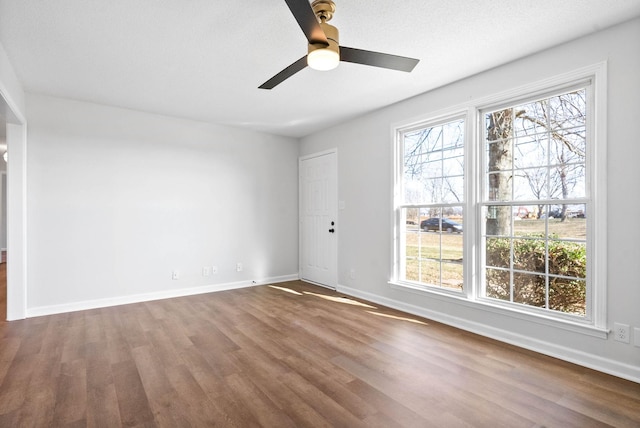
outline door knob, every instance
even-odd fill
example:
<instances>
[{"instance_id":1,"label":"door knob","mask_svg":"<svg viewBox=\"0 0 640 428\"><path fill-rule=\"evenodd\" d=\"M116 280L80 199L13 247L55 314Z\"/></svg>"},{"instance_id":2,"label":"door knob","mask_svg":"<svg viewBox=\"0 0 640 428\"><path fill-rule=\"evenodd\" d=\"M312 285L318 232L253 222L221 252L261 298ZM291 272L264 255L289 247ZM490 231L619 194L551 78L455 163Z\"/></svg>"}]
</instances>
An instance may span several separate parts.
<instances>
[{"instance_id":1,"label":"door knob","mask_svg":"<svg viewBox=\"0 0 640 428\"><path fill-rule=\"evenodd\" d=\"M336 229L333 228L329 229L330 234L331 233L334 233L336 231L334 230Z\"/></svg>"}]
</instances>

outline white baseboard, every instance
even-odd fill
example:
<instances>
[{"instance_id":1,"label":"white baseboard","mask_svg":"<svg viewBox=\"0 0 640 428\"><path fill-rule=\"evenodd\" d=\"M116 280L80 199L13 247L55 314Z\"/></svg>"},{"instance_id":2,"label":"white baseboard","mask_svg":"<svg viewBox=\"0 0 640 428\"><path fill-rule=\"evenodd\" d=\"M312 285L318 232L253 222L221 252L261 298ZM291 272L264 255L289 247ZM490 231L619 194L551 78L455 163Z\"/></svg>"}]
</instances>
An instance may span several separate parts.
<instances>
[{"instance_id":1,"label":"white baseboard","mask_svg":"<svg viewBox=\"0 0 640 428\"><path fill-rule=\"evenodd\" d=\"M300 277L296 274L266 278L257 281L253 280L219 284L214 284L183 289L177 289L148 293L126 296L122 296L56 305L27 308L27 318L101 308L157 300L188 296L255 286L265 284L271 284L296 280Z\"/></svg>"},{"instance_id":2,"label":"white baseboard","mask_svg":"<svg viewBox=\"0 0 640 428\"><path fill-rule=\"evenodd\" d=\"M516 333L457 317L441 312L429 310L414 305L383 297L346 286L338 285L337 291L341 293L399 310L411 314L429 319L503 342L599 371L635 382L640 383L640 367L620 362L548 342L530 338Z\"/></svg>"}]
</instances>

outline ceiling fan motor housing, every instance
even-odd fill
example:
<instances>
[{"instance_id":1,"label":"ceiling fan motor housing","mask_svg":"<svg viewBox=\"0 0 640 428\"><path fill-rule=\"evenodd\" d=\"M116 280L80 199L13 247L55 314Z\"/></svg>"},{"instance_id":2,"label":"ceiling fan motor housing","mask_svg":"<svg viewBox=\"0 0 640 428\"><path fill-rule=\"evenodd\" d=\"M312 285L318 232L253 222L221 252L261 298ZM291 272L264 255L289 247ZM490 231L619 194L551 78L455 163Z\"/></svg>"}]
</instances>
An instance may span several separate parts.
<instances>
[{"instance_id":1,"label":"ceiling fan motor housing","mask_svg":"<svg viewBox=\"0 0 640 428\"><path fill-rule=\"evenodd\" d=\"M339 55L339 32L337 28L325 22L321 22L320 25L327 38L329 45L327 46L323 44L315 44L309 43L308 48L308 54L318 49L327 49L333 51Z\"/></svg>"}]
</instances>

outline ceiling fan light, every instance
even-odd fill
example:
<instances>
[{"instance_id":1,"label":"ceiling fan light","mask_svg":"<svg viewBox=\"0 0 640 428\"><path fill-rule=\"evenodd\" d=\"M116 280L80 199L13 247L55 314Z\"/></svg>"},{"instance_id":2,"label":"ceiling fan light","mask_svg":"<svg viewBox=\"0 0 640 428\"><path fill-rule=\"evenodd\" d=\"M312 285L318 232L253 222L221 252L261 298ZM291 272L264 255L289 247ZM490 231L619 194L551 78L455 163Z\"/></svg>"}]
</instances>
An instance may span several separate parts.
<instances>
[{"instance_id":1,"label":"ceiling fan light","mask_svg":"<svg viewBox=\"0 0 640 428\"><path fill-rule=\"evenodd\" d=\"M337 67L340 61L339 53L329 48L322 48L320 49L316 49L308 53L307 58L307 62L309 67L316 70L324 71L331 70Z\"/></svg>"}]
</instances>

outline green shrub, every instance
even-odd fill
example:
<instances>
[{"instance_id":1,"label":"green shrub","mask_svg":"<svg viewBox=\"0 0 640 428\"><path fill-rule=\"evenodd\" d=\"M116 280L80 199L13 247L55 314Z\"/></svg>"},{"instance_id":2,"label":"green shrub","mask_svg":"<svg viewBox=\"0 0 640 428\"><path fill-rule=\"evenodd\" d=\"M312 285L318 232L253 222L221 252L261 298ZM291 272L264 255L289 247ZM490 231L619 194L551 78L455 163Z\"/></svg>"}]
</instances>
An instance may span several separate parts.
<instances>
[{"instance_id":1,"label":"green shrub","mask_svg":"<svg viewBox=\"0 0 640 428\"><path fill-rule=\"evenodd\" d=\"M511 272L490 268L494 267L509 268L511 253L510 243L513 242L513 269L528 273L513 272L513 301L519 303L540 307L546 307L545 267L548 262L549 275L558 275L571 278L561 278L549 276L549 309L583 315L585 314L586 285L586 249L584 245L572 242L552 240L548 241L548 256L545 249L545 242L540 235L531 235L524 238L511 239L505 238L488 238L486 246L487 284L487 297L511 301L510 284Z\"/></svg>"}]
</instances>

